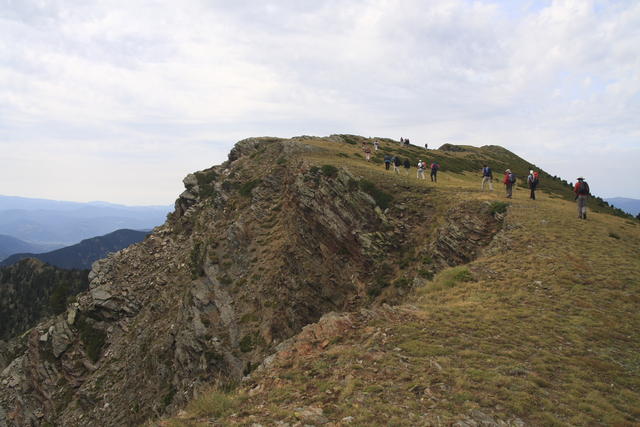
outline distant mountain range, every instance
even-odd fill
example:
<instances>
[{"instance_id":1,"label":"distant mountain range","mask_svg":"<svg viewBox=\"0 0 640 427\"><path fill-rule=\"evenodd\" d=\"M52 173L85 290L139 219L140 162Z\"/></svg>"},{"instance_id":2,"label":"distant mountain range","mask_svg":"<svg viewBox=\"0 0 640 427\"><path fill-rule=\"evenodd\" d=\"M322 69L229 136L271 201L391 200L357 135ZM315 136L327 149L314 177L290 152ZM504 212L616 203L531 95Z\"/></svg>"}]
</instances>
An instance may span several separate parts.
<instances>
[{"instance_id":1,"label":"distant mountain range","mask_svg":"<svg viewBox=\"0 0 640 427\"><path fill-rule=\"evenodd\" d=\"M603 199L610 204L631 214L635 216L640 213L640 200L636 199L620 197L613 198L609 198Z\"/></svg>"},{"instance_id":2,"label":"distant mountain range","mask_svg":"<svg viewBox=\"0 0 640 427\"><path fill-rule=\"evenodd\" d=\"M99 202L83 203L26 198L9 196L0 196L0 234L7 235L32 244L49 245L49 250L53 244L59 247L72 245L84 239L107 234L119 229L126 229L149 230L165 222L167 213L173 210L173 206L128 206ZM27 250L32 253L38 250Z\"/></svg>"},{"instance_id":3,"label":"distant mountain range","mask_svg":"<svg viewBox=\"0 0 640 427\"><path fill-rule=\"evenodd\" d=\"M143 240L148 233L147 232L123 229L105 235L84 240L77 244L45 253L20 253L12 255L0 262L0 267L8 266L12 265L25 258L35 258L54 266L65 269L90 269L93 262L104 257L111 252L115 252Z\"/></svg>"},{"instance_id":4,"label":"distant mountain range","mask_svg":"<svg viewBox=\"0 0 640 427\"><path fill-rule=\"evenodd\" d=\"M36 244L25 242L12 236L6 235L0 235L0 260L4 259L12 254L23 252L38 253L46 252L60 248L60 245L56 245Z\"/></svg>"}]
</instances>

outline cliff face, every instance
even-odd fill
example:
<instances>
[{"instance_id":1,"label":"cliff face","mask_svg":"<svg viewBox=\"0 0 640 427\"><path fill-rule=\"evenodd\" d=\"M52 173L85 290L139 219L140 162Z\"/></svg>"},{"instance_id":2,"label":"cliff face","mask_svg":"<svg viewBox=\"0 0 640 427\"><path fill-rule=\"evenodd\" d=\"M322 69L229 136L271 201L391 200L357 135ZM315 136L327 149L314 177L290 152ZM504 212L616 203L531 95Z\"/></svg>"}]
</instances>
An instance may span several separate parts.
<instances>
[{"instance_id":1,"label":"cliff face","mask_svg":"<svg viewBox=\"0 0 640 427\"><path fill-rule=\"evenodd\" d=\"M304 137L291 140L265 138L239 141L224 164L187 176L173 215L143 241L95 263L90 274L90 291L80 295L65 313L47 320L10 344L11 351L4 349L5 368L0 377L0 425L3 415L9 425L56 423L62 425L131 425L175 410L185 403L202 384L232 382L253 371L276 346L328 312L352 310L366 305L397 301L413 287L443 267L472 259L500 228L502 217L493 215L486 202L453 202L439 210L427 191L417 195L400 186L368 180L357 171L321 164L333 147L346 146L353 141L339 137L320 139Z\"/></svg>"}]
</instances>

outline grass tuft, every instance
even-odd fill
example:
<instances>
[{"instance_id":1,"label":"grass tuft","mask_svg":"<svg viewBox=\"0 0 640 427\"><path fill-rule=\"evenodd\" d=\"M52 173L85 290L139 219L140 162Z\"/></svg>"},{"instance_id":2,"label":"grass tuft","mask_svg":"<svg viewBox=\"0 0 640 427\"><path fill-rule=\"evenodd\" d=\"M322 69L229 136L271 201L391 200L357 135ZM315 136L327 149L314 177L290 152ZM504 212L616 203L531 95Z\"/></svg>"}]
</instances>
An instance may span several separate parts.
<instances>
[{"instance_id":1,"label":"grass tuft","mask_svg":"<svg viewBox=\"0 0 640 427\"><path fill-rule=\"evenodd\" d=\"M388 208L394 197L378 188L371 182L367 180L361 180L359 184L361 189L372 197L378 206L383 210Z\"/></svg>"}]
</instances>

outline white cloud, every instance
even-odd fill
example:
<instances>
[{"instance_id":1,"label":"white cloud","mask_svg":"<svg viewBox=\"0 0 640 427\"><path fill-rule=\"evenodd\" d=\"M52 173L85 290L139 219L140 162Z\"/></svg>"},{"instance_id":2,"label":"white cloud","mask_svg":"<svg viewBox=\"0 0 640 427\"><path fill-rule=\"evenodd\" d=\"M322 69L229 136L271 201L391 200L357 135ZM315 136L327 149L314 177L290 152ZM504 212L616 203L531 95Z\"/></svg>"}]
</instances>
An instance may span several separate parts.
<instances>
[{"instance_id":1,"label":"white cloud","mask_svg":"<svg viewBox=\"0 0 640 427\"><path fill-rule=\"evenodd\" d=\"M603 184L601 194L640 197L636 186L608 179L620 167L630 170L629 183L640 179L633 165L639 163L640 63L640 2L573 0L531 2L514 6L513 2L450 0L431 2L408 0L226 2L222 1L5 1L0 10L0 149L12 156L12 165L0 172L0 193L87 200L100 198L131 203L168 203L180 192L180 175L221 162L232 142L245 137L266 134L284 136L346 132L411 138L431 143L500 144L558 175L590 174ZM135 174L121 164L137 165ZM51 178L42 186L42 170Z\"/></svg>"}]
</instances>

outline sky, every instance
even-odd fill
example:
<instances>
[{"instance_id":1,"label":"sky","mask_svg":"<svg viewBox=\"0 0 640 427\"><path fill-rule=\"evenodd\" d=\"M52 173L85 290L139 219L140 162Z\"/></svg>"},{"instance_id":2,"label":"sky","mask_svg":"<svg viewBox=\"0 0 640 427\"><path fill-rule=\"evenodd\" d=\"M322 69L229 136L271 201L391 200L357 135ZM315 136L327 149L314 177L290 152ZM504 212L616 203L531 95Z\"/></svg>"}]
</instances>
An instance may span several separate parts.
<instances>
[{"instance_id":1,"label":"sky","mask_svg":"<svg viewBox=\"0 0 640 427\"><path fill-rule=\"evenodd\" d=\"M186 174L224 162L235 141L254 136L326 135L341 133L409 139L416 144L437 147L444 143L475 145L501 145L567 182L584 175L594 193L603 197L640 197L640 0L475 1L465 0L284 0L280 1L216 0L0 0L0 194L86 202L96 200L133 205L170 205L183 190L182 180Z\"/></svg>"}]
</instances>

